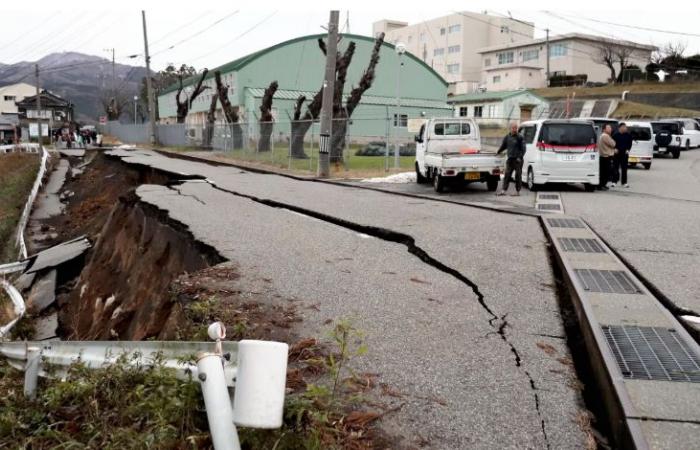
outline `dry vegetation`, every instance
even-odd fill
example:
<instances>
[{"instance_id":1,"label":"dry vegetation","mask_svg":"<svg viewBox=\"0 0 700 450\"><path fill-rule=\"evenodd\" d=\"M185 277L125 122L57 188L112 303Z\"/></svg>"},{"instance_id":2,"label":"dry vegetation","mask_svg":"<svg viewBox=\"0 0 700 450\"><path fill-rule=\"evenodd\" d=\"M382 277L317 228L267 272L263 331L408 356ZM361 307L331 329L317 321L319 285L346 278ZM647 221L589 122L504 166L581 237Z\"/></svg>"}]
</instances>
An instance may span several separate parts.
<instances>
[{"instance_id":1,"label":"dry vegetation","mask_svg":"<svg viewBox=\"0 0 700 450\"><path fill-rule=\"evenodd\" d=\"M38 154L18 153L11 153L7 154L0 154L0 263L16 260L14 234L25 203L35 180L41 159Z\"/></svg>"},{"instance_id":2,"label":"dry vegetation","mask_svg":"<svg viewBox=\"0 0 700 450\"><path fill-rule=\"evenodd\" d=\"M563 98L575 92L577 98L608 96L618 97L625 91L629 91L633 93L665 93L688 92L700 92L700 82L672 83L648 82L639 82L641 83L623 84L612 84L599 87L562 87L534 89L534 93L546 98Z\"/></svg>"}]
</instances>

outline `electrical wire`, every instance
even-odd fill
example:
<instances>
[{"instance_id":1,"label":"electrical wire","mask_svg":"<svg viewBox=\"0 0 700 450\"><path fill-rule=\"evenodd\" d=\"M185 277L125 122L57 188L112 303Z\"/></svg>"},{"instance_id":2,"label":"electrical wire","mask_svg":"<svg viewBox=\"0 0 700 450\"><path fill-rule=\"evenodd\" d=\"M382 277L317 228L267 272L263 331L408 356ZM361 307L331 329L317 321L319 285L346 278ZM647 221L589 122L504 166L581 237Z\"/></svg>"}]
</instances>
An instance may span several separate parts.
<instances>
[{"instance_id":1,"label":"electrical wire","mask_svg":"<svg viewBox=\"0 0 700 450\"><path fill-rule=\"evenodd\" d=\"M196 37L209 30L213 27L219 24L229 18L237 14L240 10L237 10L217 20L211 24L204 28L178 41L164 49L162 49L150 55L151 58L163 53L171 50L177 46L182 44Z\"/></svg>"},{"instance_id":2,"label":"electrical wire","mask_svg":"<svg viewBox=\"0 0 700 450\"><path fill-rule=\"evenodd\" d=\"M201 15L189 22L184 25L179 26L173 29L159 38L149 43L149 46L153 47L157 46L157 44L173 34L180 32L184 29L194 24L206 16L211 14L211 11L206 11Z\"/></svg>"},{"instance_id":3,"label":"electrical wire","mask_svg":"<svg viewBox=\"0 0 700 450\"><path fill-rule=\"evenodd\" d=\"M656 28L637 26L606 21L586 17L582 16L577 16L576 18L598 23L620 27L639 30L644 31L648 31L667 34L692 37L700 37L700 34L694 33L677 31L660 29Z\"/></svg>"}]
</instances>

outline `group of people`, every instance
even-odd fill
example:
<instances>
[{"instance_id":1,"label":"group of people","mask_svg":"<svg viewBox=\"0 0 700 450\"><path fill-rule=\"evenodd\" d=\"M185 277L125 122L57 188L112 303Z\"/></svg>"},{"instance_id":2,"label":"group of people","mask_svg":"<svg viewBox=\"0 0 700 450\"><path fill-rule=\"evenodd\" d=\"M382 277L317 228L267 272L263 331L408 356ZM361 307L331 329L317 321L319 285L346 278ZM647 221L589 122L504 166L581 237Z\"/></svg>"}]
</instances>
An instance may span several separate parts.
<instances>
[{"instance_id":1,"label":"group of people","mask_svg":"<svg viewBox=\"0 0 700 450\"><path fill-rule=\"evenodd\" d=\"M57 129L54 133L54 142L63 145L68 148L76 147L78 148L82 148L89 144L101 146L102 136L95 130L86 129L70 131L69 129L65 128L61 129Z\"/></svg>"},{"instance_id":2,"label":"group of people","mask_svg":"<svg viewBox=\"0 0 700 450\"><path fill-rule=\"evenodd\" d=\"M618 182L626 188L629 188L627 176L629 154L632 147L633 141L632 134L628 132L626 124L623 122L618 125L618 130L614 132L610 124L605 124L598 140L598 148L600 167L600 180L598 190L608 190L610 186L613 188L617 186Z\"/></svg>"}]
</instances>

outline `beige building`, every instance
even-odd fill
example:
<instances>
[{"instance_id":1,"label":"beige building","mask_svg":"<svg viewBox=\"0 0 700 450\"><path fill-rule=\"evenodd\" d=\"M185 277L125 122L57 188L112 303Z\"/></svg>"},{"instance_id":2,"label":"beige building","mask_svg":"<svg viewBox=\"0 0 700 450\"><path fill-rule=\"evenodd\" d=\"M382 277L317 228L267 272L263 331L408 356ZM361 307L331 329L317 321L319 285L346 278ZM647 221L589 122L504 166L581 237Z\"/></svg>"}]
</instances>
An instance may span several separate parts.
<instances>
[{"instance_id":1,"label":"beige building","mask_svg":"<svg viewBox=\"0 0 700 450\"><path fill-rule=\"evenodd\" d=\"M521 89L547 87L546 75L547 55L545 38L486 47L478 50L482 57L482 68L481 87L489 91L507 91ZM588 82L607 82L610 77L610 70L598 60L601 46L625 47L630 53L628 65L637 65L643 70L650 60L651 54L657 47L626 41L614 40L592 35L572 33L550 37L549 43L550 63L550 76L561 75L577 75L586 74Z\"/></svg>"},{"instance_id":2,"label":"beige building","mask_svg":"<svg viewBox=\"0 0 700 450\"><path fill-rule=\"evenodd\" d=\"M21 101L26 97L36 95L36 87L26 83L18 83L0 87L0 115L6 115L4 114L14 115L18 115L18 109L16 103Z\"/></svg>"},{"instance_id":3,"label":"beige building","mask_svg":"<svg viewBox=\"0 0 700 450\"><path fill-rule=\"evenodd\" d=\"M410 25L405 22L383 20L373 23L373 37L383 31L386 35L385 40L393 44L403 43L407 50L430 66L450 83L450 93L455 94L475 91L482 79L482 60L478 50L483 48L532 40L534 26L507 18L468 12L462 12Z\"/></svg>"}]
</instances>

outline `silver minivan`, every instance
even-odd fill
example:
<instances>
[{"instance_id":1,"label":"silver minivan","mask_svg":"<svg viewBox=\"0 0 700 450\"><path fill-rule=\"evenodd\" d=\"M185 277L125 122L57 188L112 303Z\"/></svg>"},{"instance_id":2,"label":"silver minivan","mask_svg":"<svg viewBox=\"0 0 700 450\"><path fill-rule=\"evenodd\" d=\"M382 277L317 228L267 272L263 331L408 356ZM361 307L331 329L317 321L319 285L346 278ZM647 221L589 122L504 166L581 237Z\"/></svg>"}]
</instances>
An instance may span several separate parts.
<instances>
[{"instance_id":1,"label":"silver minivan","mask_svg":"<svg viewBox=\"0 0 700 450\"><path fill-rule=\"evenodd\" d=\"M652 140L653 132L651 123L647 122L639 122L631 121L626 123L628 131L633 136L633 143L629 154L628 161L630 167L640 164L647 170L651 169L654 147L654 141Z\"/></svg>"}]
</instances>

